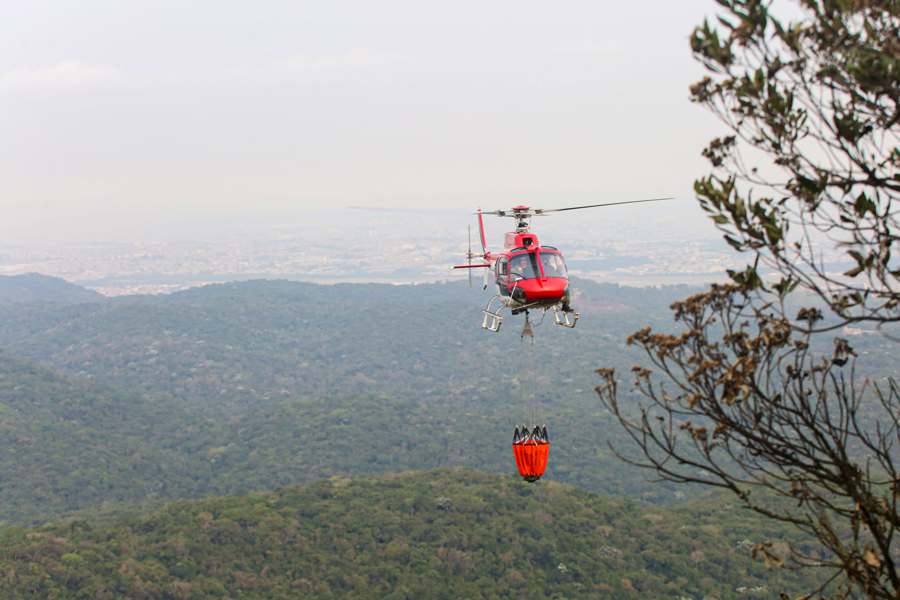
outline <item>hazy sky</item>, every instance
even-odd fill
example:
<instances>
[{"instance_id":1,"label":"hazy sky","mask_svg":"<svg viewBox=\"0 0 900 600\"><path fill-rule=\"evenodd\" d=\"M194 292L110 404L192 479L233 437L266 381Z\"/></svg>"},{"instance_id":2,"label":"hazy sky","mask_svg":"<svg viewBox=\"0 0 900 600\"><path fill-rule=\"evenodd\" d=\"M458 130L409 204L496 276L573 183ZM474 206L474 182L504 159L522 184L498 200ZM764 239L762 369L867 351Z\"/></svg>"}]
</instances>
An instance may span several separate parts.
<instances>
[{"instance_id":1,"label":"hazy sky","mask_svg":"<svg viewBox=\"0 0 900 600\"><path fill-rule=\"evenodd\" d=\"M702 74L687 46L691 28L716 9L712 0L634 2L458 1L303 2L165 1L31 1L2 3L0 22L0 236L19 237L25 230L58 236L90 225L95 231L148 227L162 216L198 221L293 213L299 209L353 205L477 207L504 207L521 202L544 207L672 194L688 200L667 210L671 218L700 221L690 195L691 181L708 169L699 151L721 128L712 116L688 101L688 86Z\"/></svg>"}]
</instances>

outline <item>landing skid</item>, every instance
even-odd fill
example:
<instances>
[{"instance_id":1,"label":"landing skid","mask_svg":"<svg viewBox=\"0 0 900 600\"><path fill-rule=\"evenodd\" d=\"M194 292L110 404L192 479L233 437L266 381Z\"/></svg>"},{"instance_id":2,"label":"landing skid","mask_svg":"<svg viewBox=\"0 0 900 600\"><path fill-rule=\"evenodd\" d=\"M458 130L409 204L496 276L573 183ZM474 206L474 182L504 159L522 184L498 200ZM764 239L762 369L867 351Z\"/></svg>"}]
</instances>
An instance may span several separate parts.
<instances>
[{"instance_id":1,"label":"landing skid","mask_svg":"<svg viewBox=\"0 0 900 600\"><path fill-rule=\"evenodd\" d=\"M567 328L573 328L575 327L580 316L579 313L572 310L566 311L562 311L556 306L553 307L555 324Z\"/></svg>"},{"instance_id":2,"label":"landing skid","mask_svg":"<svg viewBox=\"0 0 900 600\"><path fill-rule=\"evenodd\" d=\"M560 309L558 305L550 307L536 303L523 306L519 306L510 310L511 314L515 315L522 312L526 312L526 322L523 336L533 336L528 318L528 310L542 308L545 312L552 308L554 315L554 323L559 326L574 329L581 315L573 310ZM482 312L483 316L481 328L493 332L499 332L504 318L502 311L508 307L501 296L495 295L489 301Z\"/></svg>"},{"instance_id":3,"label":"landing skid","mask_svg":"<svg viewBox=\"0 0 900 600\"><path fill-rule=\"evenodd\" d=\"M483 311L483 317L482 328L492 332L499 332L502 325L503 319L501 312L505 307L499 296L495 295L489 301Z\"/></svg>"}]
</instances>

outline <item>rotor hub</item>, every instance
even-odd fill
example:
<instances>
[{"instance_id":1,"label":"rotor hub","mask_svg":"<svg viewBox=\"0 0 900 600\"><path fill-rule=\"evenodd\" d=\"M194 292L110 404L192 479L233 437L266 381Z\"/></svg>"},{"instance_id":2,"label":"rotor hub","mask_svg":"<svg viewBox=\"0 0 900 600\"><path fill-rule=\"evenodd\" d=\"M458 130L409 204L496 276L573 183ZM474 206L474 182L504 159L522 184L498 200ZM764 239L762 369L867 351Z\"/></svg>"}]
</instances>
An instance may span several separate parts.
<instances>
[{"instance_id":1,"label":"rotor hub","mask_svg":"<svg viewBox=\"0 0 900 600\"><path fill-rule=\"evenodd\" d=\"M529 207L524 205L513 206L511 210L512 214L516 221L516 233L525 233L529 231L531 217L536 213Z\"/></svg>"}]
</instances>

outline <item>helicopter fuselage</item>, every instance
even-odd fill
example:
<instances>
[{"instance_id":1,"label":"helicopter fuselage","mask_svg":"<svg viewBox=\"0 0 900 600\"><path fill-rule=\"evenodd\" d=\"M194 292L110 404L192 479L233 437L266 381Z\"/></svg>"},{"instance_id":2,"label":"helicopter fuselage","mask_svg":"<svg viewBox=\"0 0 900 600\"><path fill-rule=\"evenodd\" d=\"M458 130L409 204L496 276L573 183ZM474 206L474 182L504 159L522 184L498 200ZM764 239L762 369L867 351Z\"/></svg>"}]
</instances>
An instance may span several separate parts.
<instances>
[{"instance_id":1,"label":"helicopter fuselage","mask_svg":"<svg viewBox=\"0 0 900 600\"><path fill-rule=\"evenodd\" d=\"M531 232L510 232L505 235L504 251L495 253L487 252L484 258L488 264L498 290L499 300L514 312L536 308L548 308L562 302L567 309L568 299L568 279L564 259L558 249L552 246L541 246L537 235Z\"/></svg>"}]
</instances>

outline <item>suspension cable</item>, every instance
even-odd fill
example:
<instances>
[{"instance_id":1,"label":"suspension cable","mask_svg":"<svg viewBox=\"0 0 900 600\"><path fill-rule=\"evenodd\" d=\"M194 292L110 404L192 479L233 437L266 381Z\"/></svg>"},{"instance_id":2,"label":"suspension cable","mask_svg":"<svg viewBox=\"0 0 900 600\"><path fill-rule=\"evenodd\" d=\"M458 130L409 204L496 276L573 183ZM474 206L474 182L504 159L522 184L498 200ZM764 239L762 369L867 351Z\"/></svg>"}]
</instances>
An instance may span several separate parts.
<instances>
[{"instance_id":1,"label":"suspension cable","mask_svg":"<svg viewBox=\"0 0 900 600\"><path fill-rule=\"evenodd\" d=\"M523 395L526 424L528 431L532 431L536 423L536 389L537 379L535 371L535 364L534 337L533 330L530 323L528 311L526 311L525 324L522 331L521 340L523 351L527 356L525 363L525 372L522 377L522 383L525 387Z\"/></svg>"}]
</instances>

